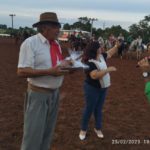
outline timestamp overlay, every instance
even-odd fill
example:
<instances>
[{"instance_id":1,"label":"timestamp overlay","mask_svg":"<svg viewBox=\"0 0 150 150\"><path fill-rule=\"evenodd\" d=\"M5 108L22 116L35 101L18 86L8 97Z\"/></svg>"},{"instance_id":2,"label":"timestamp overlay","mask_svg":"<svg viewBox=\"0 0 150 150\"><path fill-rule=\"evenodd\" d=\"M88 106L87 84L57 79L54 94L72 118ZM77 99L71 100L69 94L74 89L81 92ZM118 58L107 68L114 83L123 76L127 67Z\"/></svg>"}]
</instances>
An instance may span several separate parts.
<instances>
[{"instance_id":1,"label":"timestamp overlay","mask_svg":"<svg viewBox=\"0 0 150 150\"><path fill-rule=\"evenodd\" d=\"M150 145L150 138L146 139L112 139L111 143L112 141L112 145Z\"/></svg>"}]
</instances>

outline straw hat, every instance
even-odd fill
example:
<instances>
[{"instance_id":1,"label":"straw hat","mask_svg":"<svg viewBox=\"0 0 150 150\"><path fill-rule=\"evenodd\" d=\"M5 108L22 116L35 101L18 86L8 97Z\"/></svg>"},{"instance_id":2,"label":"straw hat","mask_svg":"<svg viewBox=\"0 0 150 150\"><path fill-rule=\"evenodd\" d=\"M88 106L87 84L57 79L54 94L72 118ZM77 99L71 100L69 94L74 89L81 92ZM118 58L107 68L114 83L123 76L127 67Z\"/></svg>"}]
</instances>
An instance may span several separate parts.
<instances>
[{"instance_id":1,"label":"straw hat","mask_svg":"<svg viewBox=\"0 0 150 150\"><path fill-rule=\"evenodd\" d=\"M36 23L31 26L36 27L39 25L44 24L49 24L50 23L55 24L59 26L61 26L61 25L58 20L56 13L52 12L44 12L46 13L42 13L40 16L39 22Z\"/></svg>"}]
</instances>

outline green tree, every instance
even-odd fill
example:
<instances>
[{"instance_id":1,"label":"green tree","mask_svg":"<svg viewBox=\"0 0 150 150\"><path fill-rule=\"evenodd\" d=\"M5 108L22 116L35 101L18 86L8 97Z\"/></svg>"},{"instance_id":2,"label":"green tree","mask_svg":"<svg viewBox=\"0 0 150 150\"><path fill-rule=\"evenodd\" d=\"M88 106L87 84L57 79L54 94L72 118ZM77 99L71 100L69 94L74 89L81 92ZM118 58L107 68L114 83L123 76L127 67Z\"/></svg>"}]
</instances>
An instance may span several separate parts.
<instances>
[{"instance_id":1,"label":"green tree","mask_svg":"<svg viewBox=\"0 0 150 150\"><path fill-rule=\"evenodd\" d=\"M70 30L71 28L71 27L67 22L65 25L64 23L63 29L66 30Z\"/></svg>"},{"instance_id":2,"label":"green tree","mask_svg":"<svg viewBox=\"0 0 150 150\"><path fill-rule=\"evenodd\" d=\"M146 16L145 16L143 20L139 21L139 23L138 24L134 24L129 27L129 30L131 34L132 34L134 38L138 37L140 35L145 43L149 42L150 40L150 15Z\"/></svg>"},{"instance_id":3,"label":"green tree","mask_svg":"<svg viewBox=\"0 0 150 150\"><path fill-rule=\"evenodd\" d=\"M0 24L0 29L7 29L7 25L3 24Z\"/></svg>"},{"instance_id":4,"label":"green tree","mask_svg":"<svg viewBox=\"0 0 150 150\"><path fill-rule=\"evenodd\" d=\"M63 29L68 30L72 29L76 29L88 31L90 32L91 25L90 20L90 18L86 17L81 17L77 19L79 20L71 25L67 24L69 23L64 24Z\"/></svg>"},{"instance_id":5,"label":"green tree","mask_svg":"<svg viewBox=\"0 0 150 150\"><path fill-rule=\"evenodd\" d=\"M113 26L109 28L107 28L104 30L100 28L96 29L97 28L92 28L92 33L95 34L95 35L98 39L99 36L105 37L103 38L108 38L110 34L115 34L113 35L117 36L121 33L126 37L124 38L128 37L129 33L119 25L115 26ZM91 32L91 18L85 17L79 17L77 22L76 22L71 25L67 24L69 23L64 24L63 30L64 29L68 30L72 29L76 29L83 30Z\"/></svg>"}]
</instances>

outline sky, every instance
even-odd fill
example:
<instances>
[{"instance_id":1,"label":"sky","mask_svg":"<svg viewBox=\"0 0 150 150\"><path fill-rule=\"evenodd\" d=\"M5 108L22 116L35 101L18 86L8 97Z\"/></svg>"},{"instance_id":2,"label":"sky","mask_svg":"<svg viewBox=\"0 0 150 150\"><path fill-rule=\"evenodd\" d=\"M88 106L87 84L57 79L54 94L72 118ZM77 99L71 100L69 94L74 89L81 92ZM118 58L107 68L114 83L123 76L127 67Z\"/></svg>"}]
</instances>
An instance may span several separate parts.
<instances>
[{"instance_id":1,"label":"sky","mask_svg":"<svg viewBox=\"0 0 150 150\"><path fill-rule=\"evenodd\" d=\"M150 15L150 0L23 0L25 1L19 0L1 0L0 11L0 24L5 24L9 27L11 27L11 18L8 14L15 14L14 19L14 28L25 27L25 26L32 27L32 23L33 24L39 20L39 15L44 12L56 12L60 22L63 23L67 23L72 24L77 21L79 17L97 18L98 20L93 23L93 27L99 28L103 28L110 27L113 25L121 25L123 28L128 30L128 27L134 23L138 23L140 20L144 19L144 16L149 15Z\"/></svg>"}]
</instances>

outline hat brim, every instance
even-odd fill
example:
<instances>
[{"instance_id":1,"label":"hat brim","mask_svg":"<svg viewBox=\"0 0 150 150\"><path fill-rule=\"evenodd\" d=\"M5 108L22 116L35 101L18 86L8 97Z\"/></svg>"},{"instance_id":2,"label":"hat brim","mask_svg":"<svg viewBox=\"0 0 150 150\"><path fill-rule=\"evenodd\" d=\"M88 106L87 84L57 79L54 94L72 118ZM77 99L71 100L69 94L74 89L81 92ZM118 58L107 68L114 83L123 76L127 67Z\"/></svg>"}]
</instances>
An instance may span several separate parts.
<instances>
[{"instance_id":1,"label":"hat brim","mask_svg":"<svg viewBox=\"0 0 150 150\"><path fill-rule=\"evenodd\" d=\"M51 24L58 25L61 29L61 23L52 21L40 21L32 25L34 27L38 27L39 25L46 24Z\"/></svg>"}]
</instances>

